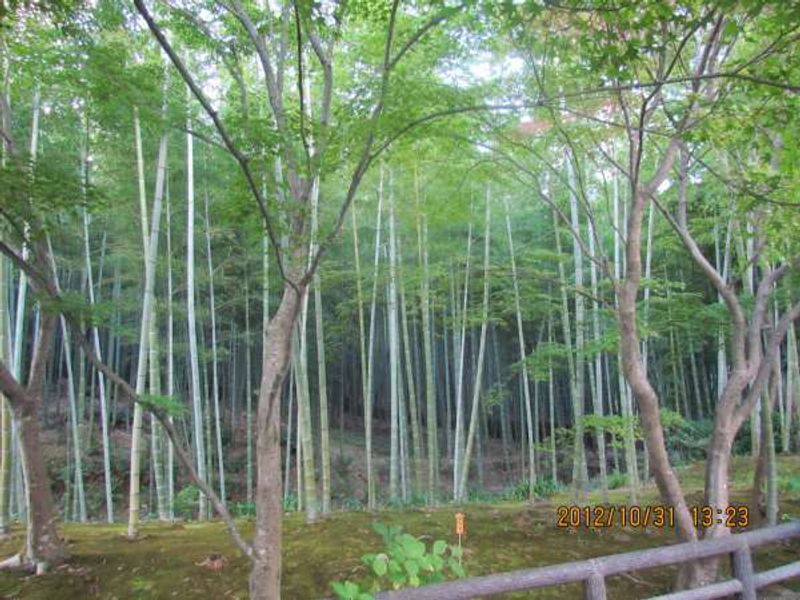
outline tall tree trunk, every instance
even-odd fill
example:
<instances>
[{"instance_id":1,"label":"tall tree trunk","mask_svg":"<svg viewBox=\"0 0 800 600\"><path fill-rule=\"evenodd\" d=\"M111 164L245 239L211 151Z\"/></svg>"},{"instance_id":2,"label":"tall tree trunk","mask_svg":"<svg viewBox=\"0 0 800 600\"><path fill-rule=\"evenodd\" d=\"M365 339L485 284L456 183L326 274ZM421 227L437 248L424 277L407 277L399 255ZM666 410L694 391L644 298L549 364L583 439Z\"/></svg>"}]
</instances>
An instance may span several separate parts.
<instances>
[{"instance_id":1,"label":"tall tree trunk","mask_svg":"<svg viewBox=\"0 0 800 600\"><path fill-rule=\"evenodd\" d=\"M250 298L247 275L245 275L245 397L246 456L245 475L246 503L250 506L253 502L253 464L252 405L253 392L252 387L251 329L250 322Z\"/></svg>"},{"instance_id":2,"label":"tall tree trunk","mask_svg":"<svg viewBox=\"0 0 800 600\"><path fill-rule=\"evenodd\" d=\"M214 413L214 427L217 455L217 462L220 500L226 502L225 476L222 439L222 429L219 396L218 354L217 347L216 307L214 289L214 274L212 257L208 190L206 184L204 192L204 210L206 253L209 278L209 294L211 329L212 375L212 393Z\"/></svg>"},{"instance_id":3,"label":"tall tree trunk","mask_svg":"<svg viewBox=\"0 0 800 600\"><path fill-rule=\"evenodd\" d=\"M3 566L24 565L39 574L58 564L67 556L65 545L58 535L56 527L57 514L54 505L41 442L40 412L43 401L46 366L57 321L54 315L44 312L38 321L27 387L23 387L6 367L4 362L0 363L0 389L9 401L19 422L22 465L27 483L28 525L24 552L3 562Z\"/></svg>"},{"instance_id":4,"label":"tall tree trunk","mask_svg":"<svg viewBox=\"0 0 800 600\"><path fill-rule=\"evenodd\" d=\"M617 361L617 373L620 410L624 423L624 430L623 435L628 484L631 504L637 504L639 495L639 477L638 464L634 431L634 417L630 391L624 376L622 352L618 352ZM619 198L619 180L614 176L613 183L613 224L615 232L614 239L614 275L615 283L621 281L624 255L622 249L625 243L623 232L628 221L624 219L620 223ZM619 295L617 294L615 300L619 309Z\"/></svg>"},{"instance_id":5,"label":"tall tree trunk","mask_svg":"<svg viewBox=\"0 0 800 600\"><path fill-rule=\"evenodd\" d=\"M162 428L152 413L150 419L151 470L155 481L157 515L159 520L165 522L169 521L167 492L164 474L163 451L163 441ZM160 396L162 392L161 383L159 345L157 320L154 314L149 323L149 386L150 394L154 396ZM152 492L153 482L151 479L150 486Z\"/></svg>"},{"instance_id":6,"label":"tall tree trunk","mask_svg":"<svg viewBox=\"0 0 800 600\"><path fill-rule=\"evenodd\" d=\"M390 385L390 473L389 495L392 501L399 501L400 467L400 399L399 395L400 379L400 360L397 307L397 272L396 241L393 180L390 172L389 177L389 214L388 218L389 240L389 273L387 307L389 353Z\"/></svg>"},{"instance_id":7,"label":"tall tree trunk","mask_svg":"<svg viewBox=\"0 0 800 600\"><path fill-rule=\"evenodd\" d=\"M445 441L447 460L453 460L453 413L452 405L451 364L448 338L447 331L447 317L445 308L442 317L442 332L443 362L445 394L445 429L446 437ZM453 291L452 284L452 270L451 273L451 292ZM455 328L455 317L453 317L453 328ZM454 296L452 296L453 304L454 306Z\"/></svg>"},{"instance_id":8,"label":"tall tree trunk","mask_svg":"<svg viewBox=\"0 0 800 600\"><path fill-rule=\"evenodd\" d=\"M515 253L513 241L510 213L507 200L504 200L506 228L507 233L512 274L512 280L514 295L519 352L522 369L522 387L525 412L528 447L528 489L529 501L534 499L536 479L535 435L531 407L529 372L526 359L527 355L524 337L519 287Z\"/></svg>"},{"instance_id":9,"label":"tall tree trunk","mask_svg":"<svg viewBox=\"0 0 800 600\"><path fill-rule=\"evenodd\" d=\"M102 372L96 370L100 408L101 430L103 460L104 486L106 509L106 521L113 524L114 518L112 486L112 477L110 452L108 404L105 383L105 377ZM88 276L89 307L95 306L95 298L90 249L89 230L89 214L84 210L83 219L85 266ZM98 358L102 360L99 332L97 326L92 326L91 334L94 351ZM84 170L86 165L85 156L82 162Z\"/></svg>"},{"instance_id":10,"label":"tall tree trunk","mask_svg":"<svg viewBox=\"0 0 800 600\"><path fill-rule=\"evenodd\" d=\"M456 501L463 502L466 496L467 483L469 472L470 460L478 425L479 409L479 402L481 393L488 320L489 294L489 268L490 246L491 200L489 189L487 185L485 205L483 292L483 298L481 328L476 371L473 392L470 423L457 491Z\"/></svg>"},{"instance_id":11,"label":"tall tree trunk","mask_svg":"<svg viewBox=\"0 0 800 600\"><path fill-rule=\"evenodd\" d=\"M282 534L282 482L273 475L280 472L281 465L280 398L283 381L289 361L293 326L297 319L304 290L299 285L297 289L286 285L281 302L275 314L266 326L263 344L264 351L256 423L256 487L255 502L258 507L253 542L253 560L250 578L250 600L274 600L280 597Z\"/></svg>"},{"instance_id":12,"label":"tall tree trunk","mask_svg":"<svg viewBox=\"0 0 800 600\"><path fill-rule=\"evenodd\" d=\"M297 424L295 455L296 497L297 497L296 506L296 511L303 511L305 507L305 496L303 488L303 466L302 462L304 450L301 439L300 428L301 411L300 396L301 392L298 388L297 374L294 366L291 366L290 379L297 403L295 420Z\"/></svg>"},{"instance_id":13,"label":"tall tree trunk","mask_svg":"<svg viewBox=\"0 0 800 600\"><path fill-rule=\"evenodd\" d=\"M702 391L700 386L697 363L697 357L691 332L688 332L686 338L687 338L690 362L690 366L692 381L692 388L695 399L695 404L699 420L705 419L705 412Z\"/></svg>"},{"instance_id":14,"label":"tall tree trunk","mask_svg":"<svg viewBox=\"0 0 800 600\"><path fill-rule=\"evenodd\" d=\"M655 210L652 203L648 210L648 220L646 238L645 261L645 268L644 273L645 283L643 293L643 318L645 323L648 323L650 307L651 286L650 282L652 270L652 249L653 229ZM641 343L642 350L641 350L643 365L646 373L648 368L648 341L645 337Z\"/></svg>"},{"instance_id":15,"label":"tall tree trunk","mask_svg":"<svg viewBox=\"0 0 800 600\"><path fill-rule=\"evenodd\" d=\"M573 405L575 441L573 471L573 493L576 500L584 499L588 491L588 476L583 424L585 395L585 364L583 354L585 333L584 328L585 308L583 294L583 256L579 239L573 235L573 250L575 293L575 341ZM566 164L568 181L570 182L570 208L572 229L579 237L581 231L575 175L571 158L567 156ZM568 313L564 311L564 317L568 318ZM570 328L565 325L565 333ZM565 294L566 289L562 287Z\"/></svg>"},{"instance_id":16,"label":"tall tree trunk","mask_svg":"<svg viewBox=\"0 0 800 600\"><path fill-rule=\"evenodd\" d=\"M321 281L318 269L314 274L313 279L317 360L318 386L320 423L320 448L322 479L322 495L321 510L323 514L328 514L331 509L331 455L329 435L329 417L327 384L326 361ZM311 231L312 241L311 254L315 252L317 247L318 225L319 183L315 180L311 200L312 204Z\"/></svg>"},{"instance_id":17,"label":"tall tree trunk","mask_svg":"<svg viewBox=\"0 0 800 600\"><path fill-rule=\"evenodd\" d=\"M5 395L0 392L0 537L4 537L10 530L10 495L12 446L11 431L11 412ZM0 256L0 363L9 364L10 352L8 298L8 289L5 256ZM2 239L2 233L0 233L0 242Z\"/></svg>"},{"instance_id":18,"label":"tall tree trunk","mask_svg":"<svg viewBox=\"0 0 800 600\"><path fill-rule=\"evenodd\" d=\"M165 176L167 148L167 136L162 134L158 152L156 186L152 210L152 220L148 234L144 172L138 110L134 116L134 122L136 141L137 167L139 182L139 193L145 273L142 314L140 332L136 384L136 393L140 396L145 393L150 319L154 317L154 295L156 260L158 245L159 231ZM137 402L134 407L134 415L132 431L129 496L128 537L135 538L138 534L138 529L140 506L140 462L143 413L141 405Z\"/></svg>"},{"instance_id":19,"label":"tall tree trunk","mask_svg":"<svg viewBox=\"0 0 800 600\"><path fill-rule=\"evenodd\" d=\"M65 364L67 375L70 432L72 444L72 459L74 463L75 499L78 510L73 512L73 519L77 515L77 520L82 523L86 522L87 516L83 477L81 445L81 438L78 425L79 413L77 406L74 374L71 349L70 332L65 318L62 314L60 318ZM47 241L49 255L51 260L52 276L56 289L60 295L61 292L57 270L49 237ZM65 514L69 507L65 504Z\"/></svg>"},{"instance_id":20,"label":"tall tree trunk","mask_svg":"<svg viewBox=\"0 0 800 600\"><path fill-rule=\"evenodd\" d=\"M284 498L285 502L289 500L291 491L291 462L292 448L293 426L294 401L295 395L293 380L293 373L289 373L288 398L287 415L285 451ZM295 442L295 445L299 451L299 443ZM301 510L298 504L297 510ZM295 434L296 437L300 437Z\"/></svg>"},{"instance_id":21,"label":"tall tree trunk","mask_svg":"<svg viewBox=\"0 0 800 600\"><path fill-rule=\"evenodd\" d=\"M0 538L5 537L10 528L11 482L12 460L12 414L6 397L0 390ZM8 303L9 297L9 281L6 269L6 255L0 255L0 363L11 364L10 316ZM5 37L0 35L0 91L6 106L10 106L10 65ZM9 145L4 140L0 145L0 169L5 169L10 151ZM8 110L2 110L0 114L0 127L5 131L11 131L10 115ZM3 241L3 232L0 230L0 241Z\"/></svg>"},{"instance_id":22,"label":"tall tree trunk","mask_svg":"<svg viewBox=\"0 0 800 600\"><path fill-rule=\"evenodd\" d=\"M194 224L195 215L194 200L194 173L193 138L191 134L187 132L187 242L186 259L187 295L187 316L190 371L190 389L193 411L193 441L195 448L196 468L200 479L207 480L206 455L203 431L203 404L200 385L200 376L196 324L195 297L196 287L195 283ZM200 492L199 496L198 515L199 520L205 520L208 512L206 495ZM191 119L187 117L187 129L191 130Z\"/></svg>"},{"instance_id":23,"label":"tall tree trunk","mask_svg":"<svg viewBox=\"0 0 800 600\"><path fill-rule=\"evenodd\" d=\"M368 359L366 353L363 288L361 277L360 257L358 237L357 204L354 200L351 211L352 223L353 246L357 299L357 304L359 331L359 357L362 401L364 409L365 444L367 479L367 503L370 510L374 509L374 493L373 484L371 423L372 417L372 408L370 382L368 380ZM380 216L377 231L380 229ZM377 279L377 271L374 278ZM380 206L378 211L380 215Z\"/></svg>"},{"instance_id":24,"label":"tall tree trunk","mask_svg":"<svg viewBox=\"0 0 800 600\"><path fill-rule=\"evenodd\" d=\"M588 219L588 230L589 250L591 255L590 268L590 275L592 296L595 300L592 305L592 319L594 340L598 347L594 361L594 383L592 393L593 412L597 418L602 418L604 401L603 394L603 375L602 360L603 354L600 349L602 343L599 313L600 307L596 261L598 257L595 247L595 233L592 219ZM608 492L607 463L604 426L600 425L596 429L599 468L601 491L603 502L608 503Z\"/></svg>"},{"instance_id":25,"label":"tall tree trunk","mask_svg":"<svg viewBox=\"0 0 800 600\"><path fill-rule=\"evenodd\" d=\"M370 311L370 315L367 363L367 379L366 392L364 400L365 422L365 437L367 468L368 494L368 508L373 511L376 506L376 496L372 446L372 412L374 372L374 354L376 330L376 310L378 283L381 236L381 228L383 193L383 169L379 171L379 187L373 273L373 285Z\"/></svg>"},{"instance_id":26,"label":"tall tree trunk","mask_svg":"<svg viewBox=\"0 0 800 600\"><path fill-rule=\"evenodd\" d=\"M428 475L427 484L427 499L429 505L435 503L436 493L436 484L439 462L438 433L436 404L436 390L434 380L434 370L432 320L430 301L430 276L428 250L428 234L426 216L420 212L420 200L418 174L415 166L414 177L417 223L418 252L422 273L420 285L420 297L425 375L425 385ZM447 427L449 431L449 421Z\"/></svg>"},{"instance_id":27,"label":"tall tree trunk","mask_svg":"<svg viewBox=\"0 0 800 600\"><path fill-rule=\"evenodd\" d=\"M724 246L724 250L720 250L720 243L718 227L714 227L715 242L716 264L717 270L721 272L723 279L727 281L730 267L731 255L731 238L733 222L730 218L727 225ZM724 330L721 326L716 337L718 338L717 351L717 385L716 394L717 398L721 397L728 380L726 343ZM722 296L718 293L718 304L724 304Z\"/></svg>"},{"instance_id":28,"label":"tall tree trunk","mask_svg":"<svg viewBox=\"0 0 800 600\"><path fill-rule=\"evenodd\" d=\"M465 273L463 297L463 304L461 312L460 334L457 334L454 326L454 336L456 340L454 351L454 358L458 360L455 387L455 427L453 461L453 500L460 500L460 479L462 470L464 438L464 392L467 309L469 290L470 264L472 235L471 206L470 208L470 221L468 229L468 234L465 264ZM454 318L456 317L454 303Z\"/></svg>"},{"instance_id":29,"label":"tall tree trunk","mask_svg":"<svg viewBox=\"0 0 800 600\"><path fill-rule=\"evenodd\" d=\"M167 360L166 368L167 396L171 398L175 395L174 337L173 290L172 259L171 200L169 190L169 182L167 181L165 190L166 210L166 240L167 274L167 322L166 326L167 336L166 356ZM167 442L167 460L165 468L165 475L167 491L167 508L169 521L174 519L174 504L175 494L174 485L175 481L174 470L174 459L175 449L171 437ZM174 417L168 415L168 420L171 426Z\"/></svg>"},{"instance_id":30,"label":"tall tree trunk","mask_svg":"<svg viewBox=\"0 0 800 600\"><path fill-rule=\"evenodd\" d=\"M417 401L416 384L414 376L414 365L408 323L408 314L402 266L402 251L399 239L397 239L397 253L400 305L400 317L403 345L403 353L405 368L408 412L411 424L412 444L412 467L415 493L421 493L423 489L423 477L422 464L423 460L421 436Z\"/></svg>"},{"instance_id":31,"label":"tall tree trunk","mask_svg":"<svg viewBox=\"0 0 800 600\"><path fill-rule=\"evenodd\" d=\"M302 480L304 505L307 523L312 523L317 519L318 511L314 441L312 429L312 418L308 377L306 333L305 329L307 302L307 291L302 300L302 306L300 319L295 328L294 339L292 350L292 364L296 380L298 408L298 440L302 455Z\"/></svg>"},{"instance_id":32,"label":"tall tree trunk","mask_svg":"<svg viewBox=\"0 0 800 600\"><path fill-rule=\"evenodd\" d=\"M764 522L767 527L777 524L779 508L777 490L777 470L772 418L773 410L781 383L780 362L778 357L773 363L767 395L762 405L762 411L760 416L762 423L760 449L756 462L754 473L750 504L755 514L750 518L754 524ZM766 494L764 489L766 483Z\"/></svg>"},{"instance_id":33,"label":"tall tree trunk","mask_svg":"<svg viewBox=\"0 0 800 600\"><path fill-rule=\"evenodd\" d=\"M23 442L21 439L22 429L16 409L12 414L12 463L16 463L16 487L12 485L21 516L26 518L31 509L29 505L28 472L25 465ZM25 317L27 304L28 276L24 270L20 270L16 302L12 357L13 361L12 372L17 381L22 381L24 348L24 336L26 321ZM38 153L40 108L41 102L40 92L37 85L34 92L32 104L32 115L29 154L31 167L35 166ZM26 261L29 257L29 245L23 242L22 249L22 258ZM26 222L24 231L27 235L29 227Z\"/></svg>"},{"instance_id":34,"label":"tall tree trunk","mask_svg":"<svg viewBox=\"0 0 800 600\"><path fill-rule=\"evenodd\" d=\"M679 538L685 541L697 540L697 536L688 507L677 477L669 462L659 411L659 400L649 380L642 364L637 328L637 309L636 302L642 274L641 249L642 221L649 196L661 182L654 178L646 185L634 180L631 186L630 213L627 224L627 235L625 248L626 264L625 277L618 292L618 318L620 329L620 350L625 377L630 385L638 404L653 473L663 500L675 506L676 528ZM660 169L655 177L663 177ZM668 155L662 161L670 160Z\"/></svg>"},{"instance_id":35,"label":"tall tree trunk","mask_svg":"<svg viewBox=\"0 0 800 600\"><path fill-rule=\"evenodd\" d=\"M558 467L556 438L555 431L556 427L554 382L552 361L548 361L548 404L549 412L550 434L551 472L552 484L558 484ZM552 318L548 316L547 326L548 328L548 341L551 345L554 341L552 322Z\"/></svg>"},{"instance_id":36,"label":"tall tree trunk","mask_svg":"<svg viewBox=\"0 0 800 600\"><path fill-rule=\"evenodd\" d=\"M567 352L570 393L572 408L574 434L572 476L572 499L578 501L583 499L587 488L586 466L585 449L583 441L583 428L582 424L583 416L583 359L577 361L573 350L571 320L570 319L566 277L563 262L559 258L558 269L561 294L561 320L564 342ZM561 258L562 252L559 229L556 213L554 211L553 216L557 255ZM576 331L580 330L576 322ZM576 300L580 296L576 293Z\"/></svg>"},{"instance_id":37,"label":"tall tree trunk","mask_svg":"<svg viewBox=\"0 0 800 600\"><path fill-rule=\"evenodd\" d=\"M781 449L782 453L789 453L791 450L791 443L790 436L795 408L800 402L798 402L798 392L800 392L800 381L798 363L798 356L797 341L794 322L789 327L787 334L787 359L785 404L784 417L781 423Z\"/></svg>"},{"instance_id":38,"label":"tall tree trunk","mask_svg":"<svg viewBox=\"0 0 800 600\"><path fill-rule=\"evenodd\" d=\"M270 318L269 277L269 269L270 265L269 254L270 243L266 230L266 224L263 222L263 232L261 238L262 243L261 262L261 299L262 317L261 330L262 344L265 337ZM251 480L251 491L253 488L253 469L254 467L252 458L254 445L253 416L252 405L251 408L250 417L251 421L248 425L247 437L250 451L250 458L249 463L250 467L249 476ZM280 167L280 159L276 158L274 168L279 181L282 173ZM266 195L266 183L264 183L264 192ZM262 345L262 361L264 349ZM297 447L299 451L299 443Z\"/></svg>"},{"instance_id":39,"label":"tall tree trunk","mask_svg":"<svg viewBox=\"0 0 800 600\"><path fill-rule=\"evenodd\" d=\"M399 450L400 495L403 503L407 503L410 497L409 492L410 485L409 464L408 413L407 408L406 395L402 380L402 358L401 362L398 366L398 387L397 394L398 408L397 412L398 416ZM398 346L400 335L398 330ZM398 347L398 356L400 356L400 351ZM401 315L397 315L399 321Z\"/></svg>"},{"instance_id":40,"label":"tall tree trunk","mask_svg":"<svg viewBox=\"0 0 800 600\"><path fill-rule=\"evenodd\" d=\"M780 359L779 356L773 363L771 383L768 390L768 396L762 406L762 444L766 459L767 468L766 473L766 520L769 527L777 524L779 511L777 481L777 467L775 451L775 437L773 431L773 414L781 384Z\"/></svg>"},{"instance_id":41,"label":"tall tree trunk","mask_svg":"<svg viewBox=\"0 0 800 600\"><path fill-rule=\"evenodd\" d=\"M509 398L504 395L500 398L499 408L501 439L506 483L512 470L511 465L512 439L513 437L511 423L511 417L509 413ZM493 380L496 385L503 380L501 374L499 352L497 342L496 328L492 327L489 331L489 336L491 341L492 351ZM487 429L487 433L486 438L488 447L489 434Z\"/></svg>"}]
</instances>

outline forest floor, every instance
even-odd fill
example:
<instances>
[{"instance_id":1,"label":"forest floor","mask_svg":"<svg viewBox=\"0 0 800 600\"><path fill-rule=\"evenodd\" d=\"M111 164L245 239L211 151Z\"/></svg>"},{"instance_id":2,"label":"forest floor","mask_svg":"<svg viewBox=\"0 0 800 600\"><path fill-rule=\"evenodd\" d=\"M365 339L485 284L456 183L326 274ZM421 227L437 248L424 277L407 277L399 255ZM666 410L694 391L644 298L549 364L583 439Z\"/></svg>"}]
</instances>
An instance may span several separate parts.
<instances>
[{"instance_id":1,"label":"forest floor","mask_svg":"<svg viewBox=\"0 0 800 600\"><path fill-rule=\"evenodd\" d=\"M173 524L145 523L140 540L127 541L123 524L65 524L61 529L70 546L71 561L42 577L8 573L0 574L0 597L48 600L120 599L208 599L247 598L248 565L231 544L222 523L181 522ZM556 506L570 503L566 493L529 505L521 503L471 504L461 509L466 513L465 564L469 576L547 565L656 546L676 541L672 531L665 529L561 529L556 526ZM427 540L444 539L454 543L454 506L444 506L434 509L381 510L373 514L364 511L335 513L313 525L305 525L302 514L286 514L284 529L284 599L301 600L331 596L330 581L360 578L367 574L359 559L363 553L378 551L382 542L370 527L373 522L402 525L404 530ZM674 578L674 569L657 569L609 579L609 598L624 600L647 597L666 592ZM737 456L732 467L732 502L746 502L752 474L752 459ZM756 553L756 566L765 568L797 559L800 549L797 542ZM677 469L680 477L689 492L689 503L698 502L703 465L698 463ZM800 518L800 490L793 486L781 493L781 515L785 518ZM535 593L517 594L509 598L580 598L579 586L564 586ZM24 544L24 530L17 528L0 545L0 555L10 555ZM800 474L800 457L779 457L779 472L795 478ZM800 598L800 581L770 591L769 598ZM213 571L199 564L212 553L220 553L228 559L222 571ZM659 503L653 486L644 490L640 503ZM626 504L625 489L611 491L611 503ZM251 523L243 519L240 525L247 535L252 531ZM589 500L599 502L595 494Z\"/></svg>"}]
</instances>

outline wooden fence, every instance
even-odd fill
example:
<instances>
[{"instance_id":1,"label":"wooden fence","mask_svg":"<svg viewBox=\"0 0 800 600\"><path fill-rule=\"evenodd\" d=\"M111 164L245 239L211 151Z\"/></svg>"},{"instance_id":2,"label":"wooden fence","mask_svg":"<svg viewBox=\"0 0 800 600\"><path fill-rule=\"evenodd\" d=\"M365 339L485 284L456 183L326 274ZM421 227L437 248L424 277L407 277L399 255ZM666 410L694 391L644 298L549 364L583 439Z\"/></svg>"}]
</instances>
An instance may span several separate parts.
<instances>
[{"instance_id":1,"label":"wooden fence","mask_svg":"<svg viewBox=\"0 0 800 600\"><path fill-rule=\"evenodd\" d=\"M751 550L760 546L800 538L800 519L784 524L720 538L684 543L544 567L484 576L377 594L376 600L459 600L485 597L503 593L524 591L564 584L583 583L585 600L605 600L607 596L605 578L632 571L688 562L730 554L732 561L732 579L689 590L659 596L650 600L706 600L734 595L741 600L757 600L756 590L791 578L800 577L800 560L760 573L754 571Z\"/></svg>"}]
</instances>

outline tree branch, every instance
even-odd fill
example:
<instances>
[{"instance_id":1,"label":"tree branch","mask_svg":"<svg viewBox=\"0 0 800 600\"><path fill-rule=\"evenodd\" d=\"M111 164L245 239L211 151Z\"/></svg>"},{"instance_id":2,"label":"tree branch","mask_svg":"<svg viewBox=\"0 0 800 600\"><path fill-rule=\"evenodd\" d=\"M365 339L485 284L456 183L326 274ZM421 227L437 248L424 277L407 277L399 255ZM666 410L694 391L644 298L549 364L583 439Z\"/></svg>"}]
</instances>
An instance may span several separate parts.
<instances>
[{"instance_id":1,"label":"tree branch","mask_svg":"<svg viewBox=\"0 0 800 600\"><path fill-rule=\"evenodd\" d=\"M734 355L734 366L741 371L747 368L744 351L744 346L746 327L746 319L741 304L732 289L728 287L720 274L705 256L688 228L688 224L678 222L658 200L656 195L652 195L651 199L659 210L676 232L693 260L723 299L731 315L733 323L733 333L734 339L732 344ZM685 188L680 193L685 193Z\"/></svg>"},{"instance_id":2,"label":"tree branch","mask_svg":"<svg viewBox=\"0 0 800 600\"><path fill-rule=\"evenodd\" d=\"M768 305L768 301L774 285L794 267L800 262L800 256L794 259L768 271L762 278L756 290L755 298L748 335L748 359L753 363L756 358L761 356L761 330Z\"/></svg>"},{"instance_id":3,"label":"tree branch","mask_svg":"<svg viewBox=\"0 0 800 600\"><path fill-rule=\"evenodd\" d=\"M288 166L293 170L297 169L296 160L288 142L288 132L282 98L266 45L249 15L238 0L230 0L230 6L219 0L219 4L232 13L244 28L255 49L261 65L268 97L278 131L284 156Z\"/></svg>"},{"instance_id":4,"label":"tree branch","mask_svg":"<svg viewBox=\"0 0 800 600\"><path fill-rule=\"evenodd\" d=\"M401 47L390 61L388 65L388 69L393 70L397 64L408 51L429 31L444 21L451 16L457 13L464 8L464 4L454 7L448 7L432 18L428 21L409 38Z\"/></svg>"},{"instance_id":5,"label":"tree branch","mask_svg":"<svg viewBox=\"0 0 800 600\"><path fill-rule=\"evenodd\" d=\"M0 135L5 140L5 144L9 155L16 156L17 150L13 136L10 130L6 132L6 127L10 128L11 118L10 108L5 93L4 89L0 95Z\"/></svg>"},{"instance_id":6,"label":"tree branch","mask_svg":"<svg viewBox=\"0 0 800 600\"><path fill-rule=\"evenodd\" d=\"M38 292L42 290L48 291L48 277L41 272L22 257L23 256L9 246L6 242L0 239L0 253L6 255L16 267L23 271L29 276L31 285L34 291Z\"/></svg>"},{"instance_id":7,"label":"tree branch","mask_svg":"<svg viewBox=\"0 0 800 600\"><path fill-rule=\"evenodd\" d=\"M296 40L297 60L297 89L299 100L299 126L301 139L305 153L308 170L308 176L311 177L311 171L310 167L311 155L310 145L306 133L306 111L307 109L305 100L302 36L299 13L296 0L292 2L294 15Z\"/></svg>"},{"instance_id":8,"label":"tree branch","mask_svg":"<svg viewBox=\"0 0 800 600\"><path fill-rule=\"evenodd\" d=\"M328 141L333 90L333 77L332 50L336 35L332 36L328 49L324 48L321 40L312 19L307 20L307 36L314 52L323 70L323 89L319 115L320 137L316 142L316 147L312 158L311 177L314 178L318 176L321 165L321 158L324 154Z\"/></svg>"},{"instance_id":9,"label":"tree branch","mask_svg":"<svg viewBox=\"0 0 800 600\"><path fill-rule=\"evenodd\" d=\"M258 205L263 218L270 242L275 252L277 265L282 279L291 285L295 284L287 278L284 268L282 257L282 250L278 240L264 199L249 167L248 160L239 150L228 133L218 114L195 81L178 55L146 7L143 0L133 0L137 10L146 22L150 30L194 95L213 122L225 145L237 161L246 179L248 186Z\"/></svg>"},{"instance_id":10,"label":"tree branch","mask_svg":"<svg viewBox=\"0 0 800 600\"><path fill-rule=\"evenodd\" d=\"M733 415L734 431L737 431L744 421L750 415L759 399L773 366L773 361L791 323L800 317L800 303L796 303L783 314L769 338L766 351L761 358L757 374L743 403L737 407Z\"/></svg>"},{"instance_id":11,"label":"tree branch","mask_svg":"<svg viewBox=\"0 0 800 600\"><path fill-rule=\"evenodd\" d=\"M0 357L0 391L12 405L20 406L25 403L29 402L29 398L28 391L18 382L4 362Z\"/></svg>"},{"instance_id":12,"label":"tree branch","mask_svg":"<svg viewBox=\"0 0 800 600\"><path fill-rule=\"evenodd\" d=\"M308 284L317 268L321 259L335 240L343 226L347 212L353 200L362 179L374 158L371 149L374 141L377 122L383 111L386 93L388 89L390 71L389 67L390 57L395 29L397 12L400 0L393 0L385 45L380 91L377 101L370 115L370 121L371 127L365 140L360 159L353 172L345 199L341 206L334 225L332 229L313 255L303 276L301 282L304 286Z\"/></svg>"}]
</instances>

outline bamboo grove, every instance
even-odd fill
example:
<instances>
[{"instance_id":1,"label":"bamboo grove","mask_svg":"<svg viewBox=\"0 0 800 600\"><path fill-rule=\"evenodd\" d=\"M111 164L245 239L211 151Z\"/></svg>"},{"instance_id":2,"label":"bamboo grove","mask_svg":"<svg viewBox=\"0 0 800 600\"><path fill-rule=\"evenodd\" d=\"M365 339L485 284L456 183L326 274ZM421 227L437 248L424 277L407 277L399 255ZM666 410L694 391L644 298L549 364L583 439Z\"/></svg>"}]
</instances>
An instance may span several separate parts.
<instances>
[{"instance_id":1,"label":"bamboo grove","mask_svg":"<svg viewBox=\"0 0 800 600\"><path fill-rule=\"evenodd\" d=\"M707 460L706 502L726 505L729 455L751 453L760 468L754 491L769 523L778 519L775 455L800 449L798 347L797 83L799 10L782 2L529 2L116 2L13 3L2 9L2 162L0 169L0 388L3 394L0 457L0 530L20 519L33 532L16 562L41 569L65 559L55 520L124 522L135 540L142 519L223 518L241 551L252 558L251 597L271 599L280 580L280 518L284 511L304 511L309 522L334 510L465 502L511 487L530 502L563 486L580 502L590 490L624 486L632 503L651 480L679 514L681 539L698 539L671 467L684 460ZM257 535L245 541L233 519L255 515Z\"/></svg>"}]
</instances>

